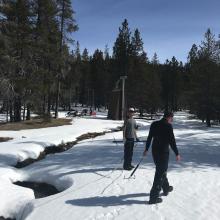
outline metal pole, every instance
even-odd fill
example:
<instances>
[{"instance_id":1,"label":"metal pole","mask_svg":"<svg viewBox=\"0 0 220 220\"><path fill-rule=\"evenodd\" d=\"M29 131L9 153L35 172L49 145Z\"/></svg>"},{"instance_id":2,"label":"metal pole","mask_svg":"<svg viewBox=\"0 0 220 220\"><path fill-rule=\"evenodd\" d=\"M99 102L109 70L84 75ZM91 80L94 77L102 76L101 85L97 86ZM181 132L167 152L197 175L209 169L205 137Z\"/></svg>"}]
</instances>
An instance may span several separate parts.
<instances>
[{"instance_id":1,"label":"metal pole","mask_svg":"<svg viewBox=\"0 0 220 220\"><path fill-rule=\"evenodd\" d=\"M124 97L125 99L124 94L125 84L125 80L123 77L122 82L122 120L124 120L124 108L125 106L124 107L125 103Z\"/></svg>"}]
</instances>

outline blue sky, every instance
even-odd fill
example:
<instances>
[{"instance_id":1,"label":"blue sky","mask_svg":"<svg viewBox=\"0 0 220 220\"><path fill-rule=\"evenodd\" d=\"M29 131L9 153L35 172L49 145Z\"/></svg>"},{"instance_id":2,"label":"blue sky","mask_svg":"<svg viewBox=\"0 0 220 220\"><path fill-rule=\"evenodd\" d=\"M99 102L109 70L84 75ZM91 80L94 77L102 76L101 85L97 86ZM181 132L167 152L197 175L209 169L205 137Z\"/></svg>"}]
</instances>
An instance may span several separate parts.
<instances>
[{"instance_id":1,"label":"blue sky","mask_svg":"<svg viewBox=\"0 0 220 220\"><path fill-rule=\"evenodd\" d=\"M193 43L199 44L203 38L205 31L210 27L212 31L217 37L220 32L220 0L136 0L73 0L73 7L76 13L75 17L79 26L79 31L73 34L73 38L79 41L82 49L86 47L92 54L96 48L104 50L106 43L110 49L111 49L117 36L119 27L124 19L127 18L132 31L136 28L140 30L144 44L145 49L150 59L155 51L158 55L159 59L163 63L167 58L170 59L175 55L179 60L186 61L187 55Z\"/></svg>"}]
</instances>

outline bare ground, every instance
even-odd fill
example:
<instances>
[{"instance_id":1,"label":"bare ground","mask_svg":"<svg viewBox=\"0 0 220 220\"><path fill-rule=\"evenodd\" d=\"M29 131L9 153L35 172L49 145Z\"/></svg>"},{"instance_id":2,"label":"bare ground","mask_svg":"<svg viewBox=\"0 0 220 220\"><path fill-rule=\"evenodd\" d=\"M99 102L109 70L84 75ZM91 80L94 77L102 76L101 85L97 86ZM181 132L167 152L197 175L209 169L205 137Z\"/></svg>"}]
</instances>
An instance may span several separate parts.
<instances>
[{"instance_id":1,"label":"bare ground","mask_svg":"<svg viewBox=\"0 0 220 220\"><path fill-rule=\"evenodd\" d=\"M46 121L42 119L32 119L28 121L16 122L12 123L8 123L0 124L0 130L11 130L16 131L20 130L33 129L45 128L50 127L54 127L66 125L71 125L71 123L72 119L67 119L61 118L59 119L52 119L48 121L48 120Z\"/></svg>"}]
</instances>

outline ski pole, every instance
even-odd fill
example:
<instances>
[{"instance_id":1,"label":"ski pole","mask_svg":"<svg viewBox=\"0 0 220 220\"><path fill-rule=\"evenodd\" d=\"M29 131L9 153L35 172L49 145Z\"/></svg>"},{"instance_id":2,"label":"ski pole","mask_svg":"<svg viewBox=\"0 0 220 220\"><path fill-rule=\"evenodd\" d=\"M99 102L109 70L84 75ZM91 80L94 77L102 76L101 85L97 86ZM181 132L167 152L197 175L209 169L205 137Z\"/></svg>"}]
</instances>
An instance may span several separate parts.
<instances>
[{"instance_id":1,"label":"ski pole","mask_svg":"<svg viewBox=\"0 0 220 220\"><path fill-rule=\"evenodd\" d=\"M139 141L134 141L134 143L144 143L148 141L145 140L137 140ZM113 143L124 143L124 141L116 140L114 140ZM128 140L128 142L129 142L129 141Z\"/></svg>"},{"instance_id":2,"label":"ski pole","mask_svg":"<svg viewBox=\"0 0 220 220\"><path fill-rule=\"evenodd\" d=\"M141 160L139 162L136 166L132 173L131 174L128 178L129 179L133 176L136 171L144 158L144 156L142 156Z\"/></svg>"}]
</instances>

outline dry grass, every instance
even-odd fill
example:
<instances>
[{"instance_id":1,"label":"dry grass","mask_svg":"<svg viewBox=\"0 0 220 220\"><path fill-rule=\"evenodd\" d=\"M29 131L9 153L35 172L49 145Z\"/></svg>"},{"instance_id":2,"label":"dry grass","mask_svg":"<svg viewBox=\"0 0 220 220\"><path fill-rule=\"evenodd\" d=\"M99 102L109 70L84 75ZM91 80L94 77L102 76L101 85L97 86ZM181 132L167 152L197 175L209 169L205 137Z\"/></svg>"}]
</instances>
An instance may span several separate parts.
<instances>
[{"instance_id":1,"label":"dry grass","mask_svg":"<svg viewBox=\"0 0 220 220\"><path fill-rule=\"evenodd\" d=\"M0 126L0 130L11 130L16 131L20 130L33 129L45 128L50 127L54 127L66 125L70 125L72 120L70 119L51 119L50 121L46 121L42 119L33 119L29 121L25 121L13 123L9 123L1 124Z\"/></svg>"}]
</instances>

